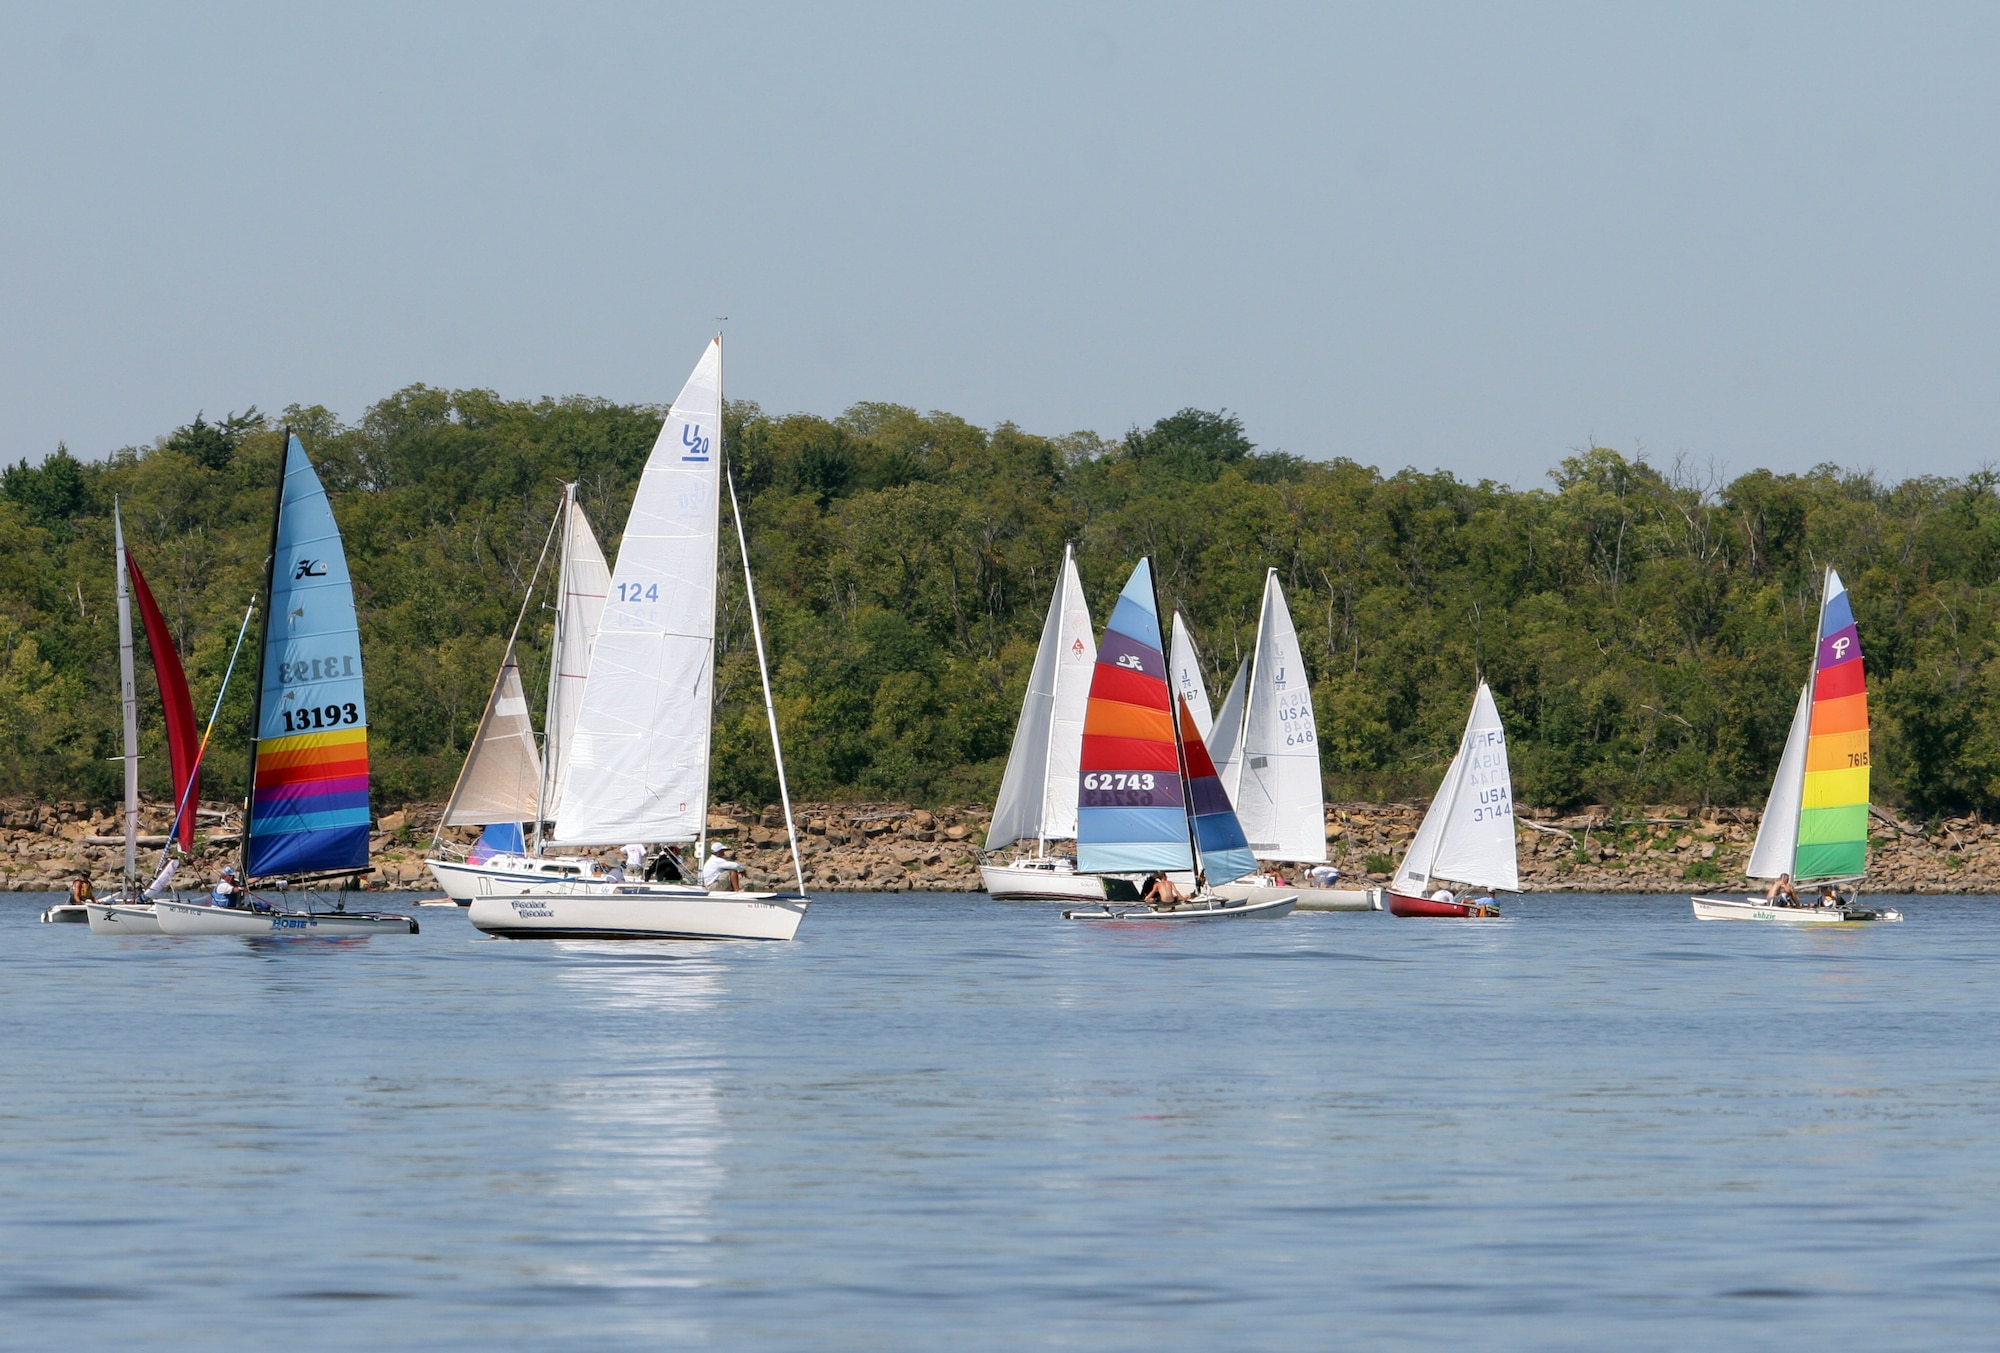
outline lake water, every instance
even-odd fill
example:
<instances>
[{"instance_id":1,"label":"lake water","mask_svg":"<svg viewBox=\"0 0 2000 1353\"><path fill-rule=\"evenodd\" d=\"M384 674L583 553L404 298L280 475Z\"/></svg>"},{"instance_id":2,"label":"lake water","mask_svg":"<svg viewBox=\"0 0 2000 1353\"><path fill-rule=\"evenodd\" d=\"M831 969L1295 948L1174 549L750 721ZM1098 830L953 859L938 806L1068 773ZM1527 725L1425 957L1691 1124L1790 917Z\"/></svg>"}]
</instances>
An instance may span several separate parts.
<instances>
[{"instance_id":1,"label":"lake water","mask_svg":"<svg viewBox=\"0 0 2000 1353\"><path fill-rule=\"evenodd\" d=\"M1091 1349L1968 1347L1990 1345L2000 1307L2000 907L1993 899L1909 899L1906 924L1822 932L1692 921L1685 898L1528 897L1498 924L1402 921L1374 913L1172 928L1070 926L1048 908L953 895L831 895L816 903L795 944L679 945L486 941L453 909L421 909L423 934L357 942L123 939L35 923L44 898L0 896L0 1343L12 1347Z\"/></svg>"}]
</instances>

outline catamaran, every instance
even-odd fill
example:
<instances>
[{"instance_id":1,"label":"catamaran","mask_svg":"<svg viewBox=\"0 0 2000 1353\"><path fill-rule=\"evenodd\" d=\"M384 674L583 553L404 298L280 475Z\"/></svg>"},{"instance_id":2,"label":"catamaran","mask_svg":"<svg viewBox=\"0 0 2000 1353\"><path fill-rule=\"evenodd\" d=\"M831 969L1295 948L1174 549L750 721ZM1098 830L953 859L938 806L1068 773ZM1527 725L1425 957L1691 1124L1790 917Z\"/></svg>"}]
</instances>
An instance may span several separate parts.
<instances>
[{"instance_id":1,"label":"catamaran","mask_svg":"<svg viewBox=\"0 0 2000 1353\"><path fill-rule=\"evenodd\" d=\"M1239 671L1217 721L1211 745L1224 786L1259 862L1307 867L1326 864L1325 804L1315 716L1302 653L1276 569L1266 571L1256 646ZM1293 887L1269 871L1219 886L1216 891L1227 897L1256 901L1294 894L1299 910L1362 911L1382 909L1382 890L1321 886Z\"/></svg>"},{"instance_id":2,"label":"catamaran","mask_svg":"<svg viewBox=\"0 0 2000 1353\"><path fill-rule=\"evenodd\" d=\"M480 724L438 828L478 825L485 829L476 848L464 859L445 857L438 839L426 864L448 896L462 905L481 895L517 896L565 889L570 880L609 881L609 872L585 855L546 855L543 828L559 812L589 661L610 588L610 571L571 483L565 486L550 537L560 532L555 613L542 749L538 751L514 646L540 576L540 560L527 589ZM522 823L532 823L532 846L522 831Z\"/></svg>"},{"instance_id":3,"label":"catamaran","mask_svg":"<svg viewBox=\"0 0 2000 1353\"><path fill-rule=\"evenodd\" d=\"M366 701L358 628L345 553L326 493L298 437L286 429L263 590L263 605L242 838L241 868L246 891L260 880L278 888L359 874L367 869L370 830ZM162 896L154 905L157 923L164 934L335 937L418 932L417 922L405 915L346 911L344 889L330 911L286 909L257 900L247 891L234 906L214 906Z\"/></svg>"},{"instance_id":4,"label":"catamaran","mask_svg":"<svg viewBox=\"0 0 2000 1353\"><path fill-rule=\"evenodd\" d=\"M1196 888L1192 901L1167 906L1105 902L1100 910L1064 910L1064 919L1087 921L1196 921L1289 915L1296 903L1292 896L1257 902L1230 901L1206 886L1209 877L1231 881L1253 870L1256 862L1186 703L1171 691L1150 560L1140 560L1120 595L1096 655L1084 725L1079 772L1078 867L1082 872L1118 876L1192 872Z\"/></svg>"},{"instance_id":5,"label":"catamaran","mask_svg":"<svg viewBox=\"0 0 2000 1353\"><path fill-rule=\"evenodd\" d=\"M1826 904L1810 898L1779 903L1763 898L1691 897L1696 919L1761 921L1805 925L1903 920L1899 911L1862 909L1853 900L1866 868L1869 780L1869 722L1863 658L1849 596L1836 571L1825 570L1814 661L1799 699L1745 875L1773 881L1789 874L1794 884L1833 890Z\"/></svg>"},{"instance_id":6,"label":"catamaran","mask_svg":"<svg viewBox=\"0 0 2000 1353\"><path fill-rule=\"evenodd\" d=\"M640 479L608 588L573 727L557 752L564 757L552 842L563 846L705 842L711 752L721 493L728 488L744 570L746 594L798 892L726 891L578 873L472 897L468 914L473 926L506 938L793 939L808 907L743 527L731 481L722 469L722 350L720 337L712 341L673 403Z\"/></svg>"},{"instance_id":7,"label":"catamaran","mask_svg":"<svg viewBox=\"0 0 2000 1353\"><path fill-rule=\"evenodd\" d=\"M1457 752L1388 889L1388 910L1395 916L1481 918L1499 916L1490 890L1519 891L1511 783L1504 728L1487 683L1481 681ZM1446 881L1472 885L1475 891L1462 895L1441 884Z\"/></svg>"},{"instance_id":8,"label":"catamaran","mask_svg":"<svg viewBox=\"0 0 2000 1353\"><path fill-rule=\"evenodd\" d=\"M984 850L996 852L1032 837L1037 845L1033 855L980 866L988 894L1004 900L1100 900L1106 895L1101 877L1078 873L1073 856L1049 853L1050 842L1074 841L1077 830L1078 778L1085 714L1097 646L1072 552L1068 547L1047 615Z\"/></svg>"},{"instance_id":9,"label":"catamaran","mask_svg":"<svg viewBox=\"0 0 2000 1353\"><path fill-rule=\"evenodd\" d=\"M154 902L168 890L179 864L166 852L154 880L142 890L137 882L137 808L138 798L137 703L134 687L130 603L137 603L151 653L168 745L175 809L165 844L186 854L192 851L199 778L199 758L194 713L185 674L165 619L123 537L121 516L114 506L114 535L120 563L119 615L121 650L121 680L125 710L126 813L124 884L114 896L84 904L90 929L97 934L160 934Z\"/></svg>"}]
</instances>

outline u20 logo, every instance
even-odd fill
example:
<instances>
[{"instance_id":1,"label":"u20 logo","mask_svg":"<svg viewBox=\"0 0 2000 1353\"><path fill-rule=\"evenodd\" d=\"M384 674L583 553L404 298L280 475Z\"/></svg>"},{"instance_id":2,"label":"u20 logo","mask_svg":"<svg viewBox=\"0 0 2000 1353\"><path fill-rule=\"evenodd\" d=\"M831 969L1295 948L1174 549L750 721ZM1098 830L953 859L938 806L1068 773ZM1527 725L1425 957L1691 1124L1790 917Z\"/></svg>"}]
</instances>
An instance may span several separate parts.
<instances>
[{"instance_id":1,"label":"u20 logo","mask_svg":"<svg viewBox=\"0 0 2000 1353\"><path fill-rule=\"evenodd\" d=\"M701 435L701 425L689 424L684 426L682 441L686 451L683 457L683 462L707 462L709 458L711 439Z\"/></svg>"}]
</instances>

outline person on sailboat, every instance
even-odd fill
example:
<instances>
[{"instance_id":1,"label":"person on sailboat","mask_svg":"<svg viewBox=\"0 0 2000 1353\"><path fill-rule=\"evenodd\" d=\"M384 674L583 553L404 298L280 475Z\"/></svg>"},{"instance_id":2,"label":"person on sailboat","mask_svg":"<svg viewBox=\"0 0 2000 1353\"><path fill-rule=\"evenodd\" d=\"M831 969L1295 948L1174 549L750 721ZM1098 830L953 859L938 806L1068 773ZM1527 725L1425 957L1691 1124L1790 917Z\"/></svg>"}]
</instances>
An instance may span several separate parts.
<instances>
[{"instance_id":1,"label":"person on sailboat","mask_svg":"<svg viewBox=\"0 0 2000 1353\"><path fill-rule=\"evenodd\" d=\"M1174 910L1186 898L1166 874L1156 872L1149 877L1141 899L1149 907L1159 910Z\"/></svg>"},{"instance_id":2,"label":"person on sailboat","mask_svg":"<svg viewBox=\"0 0 2000 1353\"><path fill-rule=\"evenodd\" d=\"M1431 900L1446 903L1452 903L1456 900L1452 891L1448 888L1440 887L1431 894Z\"/></svg>"},{"instance_id":3,"label":"person on sailboat","mask_svg":"<svg viewBox=\"0 0 2000 1353\"><path fill-rule=\"evenodd\" d=\"M643 877L646 851L645 844L631 843L622 848L626 876L637 879Z\"/></svg>"},{"instance_id":4,"label":"person on sailboat","mask_svg":"<svg viewBox=\"0 0 2000 1353\"><path fill-rule=\"evenodd\" d=\"M1787 871L1774 881L1767 890L1766 901L1773 905L1788 906L1798 906L1800 900L1791 880L1791 876Z\"/></svg>"},{"instance_id":5,"label":"person on sailboat","mask_svg":"<svg viewBox=\"0 0 2000 1353\"><path fill-rule=\"evenodd\" d=\"M1822 884L1818 900L1818 906L1828 908L1837 908L1843 905L1836 885L1830 883Z\"/></svg>"},{"instance_id":6,"label":"person on sailboat","mask_svg":"<svg viewBox=\"0 0 2000 1353\"><path fill-rule=\"evenodd\" d=\"M711 844L711 853L701 872L702 887L713 890L741 891L744 871L742 865L730 857L731 849L726 843L718 841Z\"/></svg>"},{"instance_id":7,"label":"person on sailboat","mask_svg":"<svg viewBox=\"0 0 2000 1353\"><path fill-rule=\"evenodd\" d=\"M694 882L695 871L690 868L675 846L669 844L664 846L643 875L647 881L667 883Z\"/></svg>"},{"instance_id":8,"label":"person on sailboat","mask_svg":"<svg viewBox=\"0 0 2000 1353\"><path fill-rule=\"evenodd\" d=\"M237 872L234 866L225 865L211 892L211 905L226 908L232 908L238 905L240 886L237 880Z\"/></svg>"},{"instance_id":9,"label":"person on sailboat","mask_svg":"<svg viewBox=\"0 0 2000 1353\"><path fill-rule=\"evenodd\" d=\"M1333 888L1340 877L1340 870L1330 863L1315 866L1308 871L1307 877L1311 886L1318 888Z\"/></svg>"},{"instance_id":10,"label":"person on sailboat","mask_svg":"<svg viewBox=\"0 0 2000 1353\"><path fill-rule=\"evenodd\" d=\"M80 905L96 899L89 877L86 873L77 873L69 891L72 904Z\"/></svg>"}]
</instances>

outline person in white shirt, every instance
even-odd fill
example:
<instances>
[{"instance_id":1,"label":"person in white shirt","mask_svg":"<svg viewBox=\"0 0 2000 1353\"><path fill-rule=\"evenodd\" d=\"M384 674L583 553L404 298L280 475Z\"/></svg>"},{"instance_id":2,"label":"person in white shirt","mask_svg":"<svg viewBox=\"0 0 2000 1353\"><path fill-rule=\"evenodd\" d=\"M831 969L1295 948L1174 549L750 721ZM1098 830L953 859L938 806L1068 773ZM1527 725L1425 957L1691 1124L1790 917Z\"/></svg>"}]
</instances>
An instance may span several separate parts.
<instances>
[{"instance_id":1,"label":"person in white shirt","mask_svg":"<svg viewBox=\"0 0 2000 1353\"><path fill-rule=\"evenodd\" d=\"M737 891L741 889L743 870L741 864L730 858L730 847L725 843L718 841L711 844L711 852L701 871L701 882L703 887L712 890Z\"/></svg>"},{"instance_id":2,"label":"person in white shirt","mask_svg":"<svg viewBox=\"0 0 2000 1353\"><path fill-rule=\"evenodd\" d=\"M626 876L633 878L642 877L646 851L645 845L637 843L624 845L622 851Z\"/></svg>"},{"instance_id":3,"label":"person in white shirt","mask_svg":"<svg viewBox=\"0 0 2000 1353\"><path fill-rule=\"evenodd\" d=\"M1337 882L1340 876L1340 869L1330 864L1320 864L1309 870L1307 876L1310 884L1317 888L1332 888Z\"/></svg>"},{"instance_id":4,"label":"person in white shirt","mask_svg":"<svg viewBox=\"0 0 2000 1353\"><path fill-rule=\"evenodd\" d=\"M1451 903L1455 900L1451 889L1440 887L1431 896L1431 900L1447 903Z\"/></svg>"}]
</instances>

